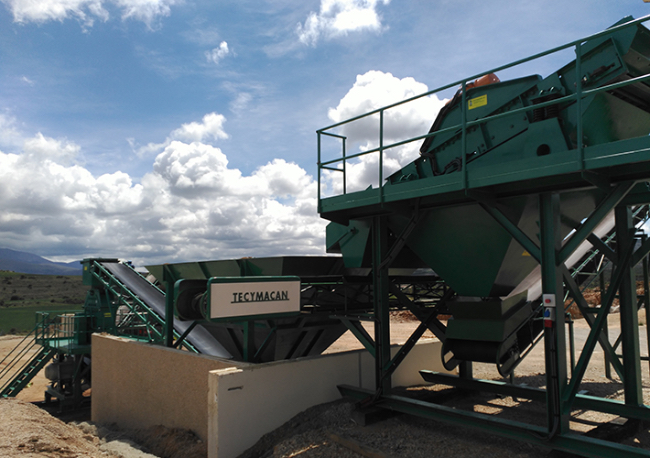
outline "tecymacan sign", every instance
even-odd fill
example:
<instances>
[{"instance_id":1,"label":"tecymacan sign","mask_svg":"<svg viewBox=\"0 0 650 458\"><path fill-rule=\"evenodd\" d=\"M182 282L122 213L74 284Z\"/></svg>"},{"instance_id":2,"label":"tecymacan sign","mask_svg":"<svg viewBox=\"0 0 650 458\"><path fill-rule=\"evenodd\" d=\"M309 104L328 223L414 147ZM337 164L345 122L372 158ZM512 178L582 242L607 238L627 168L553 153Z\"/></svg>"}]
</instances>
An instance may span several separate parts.
<instances>
[{"instance_id":1,"label":"tecymacan sign","mask_svg":"<svg viewBox=\"0 0 650 458\"><path fill-rule=\"evenodd\" d=\"M300 312L300 280L296 277L270 277L266 280L261 277L243 277L227 279L221 278L210 279L210 318L215 319L242 316L260 315L295 312Z\"/></svg>"}]
</instances>

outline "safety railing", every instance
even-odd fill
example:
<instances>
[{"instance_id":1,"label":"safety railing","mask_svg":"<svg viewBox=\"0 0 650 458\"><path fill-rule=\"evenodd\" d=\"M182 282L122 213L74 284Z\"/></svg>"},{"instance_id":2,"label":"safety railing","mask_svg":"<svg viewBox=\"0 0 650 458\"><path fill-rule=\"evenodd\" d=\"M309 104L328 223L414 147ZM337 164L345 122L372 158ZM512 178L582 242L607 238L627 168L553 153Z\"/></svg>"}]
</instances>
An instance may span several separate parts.
<instances>
[{"instance_id":1,"label":"safety railing","mask_svg":"<svg viewBox=\"0 0 650 458\"><path fill-rule=\"evenodd\" d=\"M34 338L36 330L34 327L31 332L22 339L0 362L0 392L4 391L14 378L16 374L20 372L25 366L28 361L40 350L40 346L36 343Z\"/></svg>"},{"instance_id":2,"label":"safety railing","mask_svg":"<svg viewBox=\"0 0 650 458\"><path fill-rule=\"evenodd\" d=\"M60 311L56 312L36 312L35 342L47 348L62 349L69 349L73 347L85 346L90 344L90 334L93 332L91 322L94 316L76 311Z\"/></svg>"},{"instance_id":3,"label":"safety railing","mask_svg":"<svg viewBox=\"0 0 650 458\"><path fill-rule=\"evenodd\" d=\"M582 112L581 104L584 98L640 82L650 80L650 75L645 75L600 87L584 90L586 81L582 68L582 47L585 42L614 34L624 29L650 20L650 14L643 17L611 28L531 56L462 79L421 94L328 126L317 131L318 167L318 211L322 212L322 179L323 171L333 171L342 174L342 196L348 193L347 165L353 160L378 153L378 186L377 203L384 203L384 166L385 152L391 149L451 132L457 132L460 128L462 159L460 180L464 190L468 190L467 167L467 133L469 129L493 120L520 115L553 105L575 102L577 106L577 152L580 170L585 171ZM502 71L569 49L574 48L576 57L575 64L576 83L575 93L521 108L492 115L471 121L467 121L467 83L485 75ZM456 125L425 134L385 145L384 128L385 113L390 110L459 86L461 95L461 123ZM355 153L349 154L347 144L348 138L334 131L359 121L368 119L378 117L378 147ZM332 137L341 140L341 156L333 159L323 160L323 137Z\"/></svg>"}]
</instances>

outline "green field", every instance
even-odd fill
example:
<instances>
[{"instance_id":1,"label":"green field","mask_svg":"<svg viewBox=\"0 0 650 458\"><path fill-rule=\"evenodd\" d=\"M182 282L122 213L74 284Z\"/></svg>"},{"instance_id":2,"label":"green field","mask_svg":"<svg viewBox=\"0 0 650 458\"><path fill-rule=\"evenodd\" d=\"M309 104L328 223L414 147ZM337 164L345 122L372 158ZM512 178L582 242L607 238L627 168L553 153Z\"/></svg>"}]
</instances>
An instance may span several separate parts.
<instances>
[{"instance_id":1,"label":"green field","mask_svg":"<svg viewBox=\"0 0 650 458\"><path fill-rule=\"evenodd\" d=\"M5 271L0 271L0 335L15 333L27 333L35 327L36 311L67 311L78 310L82 308L88 287L83 285L81 276L42 275L24 274Z\"/></svg>"}]
</instances>

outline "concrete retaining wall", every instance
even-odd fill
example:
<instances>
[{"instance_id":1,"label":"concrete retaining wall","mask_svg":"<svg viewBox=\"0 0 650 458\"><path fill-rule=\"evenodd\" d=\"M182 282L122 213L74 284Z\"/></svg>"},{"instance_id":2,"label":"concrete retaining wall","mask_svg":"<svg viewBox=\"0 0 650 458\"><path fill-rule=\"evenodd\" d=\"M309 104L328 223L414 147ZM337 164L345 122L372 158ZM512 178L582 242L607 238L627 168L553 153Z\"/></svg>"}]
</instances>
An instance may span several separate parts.
<instances>
[{"instance_id":1,"label":"concrete retaining wall","mask_svg":"<svg viewBox=\"0 0 650 458\"><path fill-rule=\"evenodd\" d=\"M297 414L312 406L342 398L336 386L344 384L374 389L374 360L366 350L361 350L290 361L282 361L254 366L217 370L209 373L209 428L208 457L213 458L234 458L256 443L259 438L280 426ZM393 375L393 386L404 386L421 385L425 383L419 374L419 370L424 369L446 372L440 362L440 341L417 344ZM393 356L399 347L392 347Z\"/></svg>"},{"instance_id":2,"label":"concrete retaining wall","mask_svg":"<svg viewBox=\"0 0 650 458\"><path fill-rule=\"evenodd\" d=\"M245 363L235 363L208 356L192 354L184 351L142 343L114 336L93 334L92 339L92 402L91 415L92 421L102 423L116 423L122 427L136 428L160 425L190 429L205 441L208 437L208 423L206 403L208 396L208 375L209 371L231 367L247 366Z\"/></svg>"},{"instance_id":3,"label":"concrete retaining wall","mask_svg":"<svg viewBox=\"0 0 650 458\"><path fill-rule=\"evenodd\" d=\"M234 458L251 446L263 435L280 426L298 413L312 406L341 398L336 385L345 384L374 389L374 361L367 351L359 350L316 357L254 365L220 360L213 357L190 354L182 351L144 344L113 336L93 335L92 348L93 369L92 420L101 423L115 423L124 427L144 427L161 424L166 426L190 429L207 442L210 458ZM440 361L440 342L433 341L417 344L393 375L393 386L410 386L424 383L417 371L424 369L443 371Z\"/></svg>"}]
</instances>

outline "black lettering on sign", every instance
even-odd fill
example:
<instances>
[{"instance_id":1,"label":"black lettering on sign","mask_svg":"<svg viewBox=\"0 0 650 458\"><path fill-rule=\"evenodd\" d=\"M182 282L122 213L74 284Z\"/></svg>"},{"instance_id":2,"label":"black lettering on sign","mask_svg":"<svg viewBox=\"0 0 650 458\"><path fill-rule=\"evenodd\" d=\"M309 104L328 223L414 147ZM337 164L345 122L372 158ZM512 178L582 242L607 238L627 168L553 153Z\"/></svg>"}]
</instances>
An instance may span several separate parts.
<instances>
[{"instance_id":1,"label":"black lettering on sign","mask_svg":"<svg viewBox=\"0 0 650 458\"><path fill-rule=\"evenodd\" d=\"M288 290L283 290L281 291L261 291L251 292L247 291L237 292L233 292L233 297L231 303L241 303L264 302L290 301L289 297Z\"/></svg>"}]
</instances>

